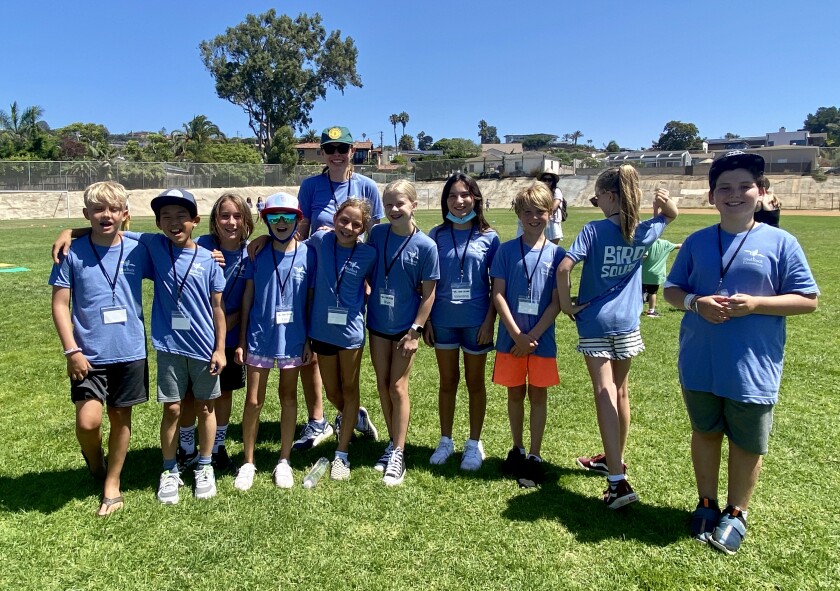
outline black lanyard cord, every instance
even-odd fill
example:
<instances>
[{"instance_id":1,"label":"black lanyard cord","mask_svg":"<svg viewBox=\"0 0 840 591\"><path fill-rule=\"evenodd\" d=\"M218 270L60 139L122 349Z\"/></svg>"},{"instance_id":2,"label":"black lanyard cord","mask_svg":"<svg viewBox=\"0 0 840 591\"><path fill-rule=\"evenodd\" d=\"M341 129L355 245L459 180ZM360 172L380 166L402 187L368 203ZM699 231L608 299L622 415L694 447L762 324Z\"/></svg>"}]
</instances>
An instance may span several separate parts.
<instances>
[{"instance_id":1,"label":"black lanyard cord","mask_svg":"<svg viewBox=\"0 0 840 591\"><path fill-rule=\"evenodd\" d=\"M284 300L284 291L294 268L294 264L296 259L297 249L297 243L295 243L291 265L284 281L282 279L279 270L275 250L272 244L271 248L272 256L274 263L274 271L279 285L281 300L281 305ZM285 252L284 257L285 259Z\"/></svg>"},{"instance_id":2,"label":"black lanyard cord","mask_svg":"<svg viewBox=\"0 0 840 591\"><path fill-rule=\"evenodd\" d=\"M88 234L89 243L96 259L99 267L110 287L112 292L112 305L116 304L116 298L115 294L117 281L122 263L124 248L124 240L120 235L120 252L112 281L104 267L103 261L96 249L90 234Z\"/></svg>"},{"instance_id":3,"label":"black lanyard cord","mask_svg":"<svg viewBox=\"0 0 840 591\"><path fill-rule=\"evenodd\" d=\"M183 290L191 269L197 256L198 250L197 246L192 250L194 250L192 258L187 268L183 279L179 286L178 281L178 277L176 267L176 260L173 254L173 247L171 241L168 244L170 258L172 263L174 282L176 289L176 303L179 310L180 310L180 301Z\"/></svg>"},{"instance_id":4,"label":"black lanyard cord","mask_svg":"<svg viewBox=\"0 0 840 591\"><path fill-rule=\"evenodd\" d=\"M718 246L720 257L720 282L722 283L725 276L728 272L737 254L742 248L747 238L752 230L755 226L755 220L733 253L725 267L723 263L723 251L721 235L721 228L719 223L717 229Z\"/></svg>"},{"instance_id":5,"label":"black lanyard cord","mask_svg":"<svg viewBox=\"0 0 840 591\"><path fill-rule=\"evenodd\" d=\"M391 270L396 262L400 257L403 251L416 233L418 228L415 225L409 235L400 246L389 264L387 260L387 252L389 239L393 229L389 227L388 232L386 236L385 243L383 250L383 261L385 265L385 281L387 287L387 281Z\"/></svg>"},{"instance_id":6,"label":"black lanyard cord","mask_svg":"<svg viewBox=\"0 0 840 591\"><path fill-rule=\"evenodd\" d=\"M532 279L539 265L547 240L544 240L538 256L537 261L529 276L525 257L524 244L524 238L520 236L520 249L524 271L528 287L529 298L531 294L531 289Z\"/></svg>"}]
</instances>

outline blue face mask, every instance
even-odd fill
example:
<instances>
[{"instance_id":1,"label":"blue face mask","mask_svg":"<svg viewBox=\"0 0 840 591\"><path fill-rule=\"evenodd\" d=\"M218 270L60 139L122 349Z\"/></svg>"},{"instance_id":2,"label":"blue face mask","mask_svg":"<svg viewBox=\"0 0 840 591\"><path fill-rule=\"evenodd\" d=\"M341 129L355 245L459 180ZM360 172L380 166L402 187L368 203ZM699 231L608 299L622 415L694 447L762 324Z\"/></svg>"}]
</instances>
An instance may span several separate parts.
<instances>
[{"instance_id":1,"label":"blue face mask","mask_svg":"<svg viewBox=\"0 0 840 591\"><path fill-rule=\"evenodd\" d=\"M462 218L459 218L450 212L447 213L446 219L451 222L455 224L461 224L469 222L473 220L477 216L476 212L473 210Z\"/></svg>"}]
</instances>

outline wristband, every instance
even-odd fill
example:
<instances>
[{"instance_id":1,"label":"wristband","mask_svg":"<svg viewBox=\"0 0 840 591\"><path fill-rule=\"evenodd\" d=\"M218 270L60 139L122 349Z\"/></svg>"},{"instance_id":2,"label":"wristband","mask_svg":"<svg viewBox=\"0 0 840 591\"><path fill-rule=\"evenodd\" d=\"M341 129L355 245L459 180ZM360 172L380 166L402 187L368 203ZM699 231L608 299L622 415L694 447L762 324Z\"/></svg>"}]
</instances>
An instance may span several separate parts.
<instances>
[{"instance_id":1,"label":"wristband","mask_svg":"<svg viewBox=\"0 0 840 591\"><path fill-rule=\"evenodd\" d=\"M696 294L695 294L690 293L685 296L684 301L684 309L687 311L691 311L691 300L696 297L697 297Z\"/></svg>"},{"instance_id":2,"label":"wristband","mask_svg":"<svg viewBox=\"0 0 840 591\"><path fill-rule=\"evenodd\" d=\"M67 356L71 355L78 352L82 352L82 349L78 347L74 347L76 348L72 348L65 350L64 351L64 355Z\"/></svg>"},{"instance_id":3,"label":"wristband","mask_svg":"<svg viewBox=\"0 0 840 591\"><path fill-rule=\"evenodd\" d=\"M410 328L419 334L417 335L422 334L423 328L423 326L419 324L412 324Z\"/></svg>"},{"instance_id":4,"label":"wristband","mask_svg":"<svg viewBox=\"0 0 840 591\"><path fill-rule=\"evenodd\" d=\"M690 305L690 309L695 313L699 314L698 305L698 304L700 297L699 295L695 295L693 299L691 300Z\"/></svg>"}]
</instances>

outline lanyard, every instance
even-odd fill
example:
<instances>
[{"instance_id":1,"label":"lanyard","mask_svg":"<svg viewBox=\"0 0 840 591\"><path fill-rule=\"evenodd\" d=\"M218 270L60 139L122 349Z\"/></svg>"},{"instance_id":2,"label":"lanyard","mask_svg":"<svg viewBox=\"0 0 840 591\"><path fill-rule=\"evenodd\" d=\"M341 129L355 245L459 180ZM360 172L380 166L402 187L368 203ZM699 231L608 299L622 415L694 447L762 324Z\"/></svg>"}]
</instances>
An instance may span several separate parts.
<instances>
[{"instance_id":1,"label":"lanyard","mask_svg":"<svg viewBox=\"0 0 840 591\"><path fill-rule=\"evenodd\" d=\"M172 264L174 282L176 289L176 302L179 312L181 307L180 304L181 295L198 252L198 247L193 248L194 252L191 260L187 268L183 279L179 286L176 265L176 260L174 257L172 244L170 241L168 244L169 253Z\"/></svg>"},{"instance_id":2,"label":"lanyard","mask_svg":"<svg viewBox=\"0 0 840 591\"><path fill-rule=\"evenodd\" d=\"M464 272L464 267L466 256L473 232L471 228L469 232L464 250L463 255L458 255L458 247L456 241L455 234L452 224L449 227L454 249L460 264L460 279L463 280Z\"/></svg>"},{"instance_id":3,"label":"lanyard","mask_svg":"<svg viewBox=\"0 0 840 591\"><path fill-rule=\"evenodd\" d=\"M336 285L335 290L337 306L339 302L339 297L340 287L349 262L350 262L356 249L358 242L355 242L349 255L342 266L340 273L337 263L337 238L333 232L335 239L333 245L334 262L336 278Z\"/></svg>"},{"instance_id":4,"label":"lanyard","mask_svg":"<svg viewBox=\"0 0 840 591\"><path fill-rule=\"evenodd\" d=\"M717 232L718 246L720 257L720 281L718 285L718 289L722 285L724 277L728 272L737 254L741 249L750 233L755 226L755 220L733 253L725 267L723 263L723 254L720 223L717 227Z\"/></svg>"},{"instance_id":5,"label":"lanyard","mask_svg":"<svg viewBox=\"0 0 840 591\"><path fill-rule=\"evenodd\" d=\"M274 262L274 271L278 281L281 299L281 304L284 300L284 291L290 277L294 268L294 263L296 259L297 249L297 244L295 243L292 260L288 273L287 272L285 281L281 279L276 256L275 249L271 246L272 257ZM285 259L285 252L284 257Z\"/></svg>"},{"instance_id":6,"label":"lanyard","mask_svg":"<svg viewBox=\"0 0 840 591\"><path fill-rule=\"evenodd\" d=\"M397 251L389 264L387 260L387 252L389 239L393 229L390 226L386 235L385 244L383 250L383 261L385 264L385 285L387 290L389 273L400 256L417 231L417 227L415 225L411 233L403 242Z\"/></svg>"},{"instance_id":7,"label":"lanyard","mask_svg":"<svg viewBox=\"0 0 840 591\"><path fill-rule=\"evenodd\" d=\"M104 267L102 258L99 255L92 240L91 235L88 233L88 237L91 248L97 260L100 270L111 288L112 294L112 305L116 304L115 290L122 261L124 248L124 242L121 236L120 239L120 252L112 281Z\"/></svg>"},{"instance_id":8,"label":"lanyard","mask_svg":"<svg viewBox=\"0 0 840 591\"><path fill-rule=\"evenodd\" d=\"M544 248L547 240L544 240L535 265L529 276L527 268L524 247L524 241L523 237L520 237L520 249L524 271L528 287L528 294L530 299L532 293L531 289L532 279L539 265Z\"/></svg>"},{"instance_id":9,"label":"lanyard","mask_svg":"<svg viewBox=\"0 0 840 591\"><path fill-rule=\"evenodd\" d=\"M325 173L331 188L332 198L337 210L338 203L337 198L335 193L336 187L333 182L329 176L329 173ZM351 197L352 183L352 172L351 175L347 180L348 185L347 194L347 198ZM337 185L339 188L343 182L339 182Z\"/></svg>"},{"instance_id":10,"label":"lanyard","mask_svg":"<svg viewBox=\"0 0 840 591\"><path fill-rule=\"evenodd\" d=\"M232 267L232 283L228 277L226 286L223 292L223 301L227 303L227 299L234 290L239 278L241 274L241 267L243 259L242 249L240 247L239 252L239 257L236 264ZM222 250L219 244L219 250Z\"/></svg>"}]
</instances>

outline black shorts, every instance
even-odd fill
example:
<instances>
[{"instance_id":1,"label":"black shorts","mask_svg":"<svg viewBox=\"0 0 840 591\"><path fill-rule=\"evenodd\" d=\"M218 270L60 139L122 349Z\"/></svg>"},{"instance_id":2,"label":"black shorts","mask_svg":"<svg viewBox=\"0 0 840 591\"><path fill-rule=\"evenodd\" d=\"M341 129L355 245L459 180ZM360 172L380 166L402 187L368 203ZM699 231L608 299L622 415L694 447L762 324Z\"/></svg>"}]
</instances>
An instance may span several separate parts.
<instances>
[{"instance_id":1,"label":"black shorts","mask_svg":"<svg viewBox=\"0 0 840 591\"><path fill-rule=\"evenodd\" d=\"M235 362L235 348L230 347L225 349L226 361L226 365L219 377L220 381L220 390L225 391L231 391L244 388L246 383L246 370L244 365L240 365Z\"/></svg>"},{"instance_id":2,"label":"black shorts","mask_svg":"<svg viewBox=\"0 0 840 591\"><path fill-rule=\"evenodd\" d=\"M346 349L329 343L319 341L314 339L310 339L310 345L312 352L318 355L332 356L336 355L341 351Z\"/></svg>"},{"instance_id":3,"label":"black shorts","mask_svg":"<svg viewBox=\"0 0 840 591\"><path fill-rule=\"evenodd\" d=\"M657 294L659 289L659 284L643 284L642 289L644 294L648 294L650 295Z\"/></svg>"},{"instance_id":4,"label":"black shorts","mask_svg":"<svg viewBox=\"0 0 840 591\"><path fill-rule=\"evenodd\" d=\"M404 330L394 334L388 334L380 332L368 327L368 330L371 336L376 336L390 341L397 342L402 339L402 337L407 334L409 329Z\"/></svg>"},{"instance_id":5,"label":"black shorts","mask_svg":"<svg viewBox=\"0 0 840 591\"><path fill-rule=\"evenodd\" d=\"M148 401L149 397L149 377L148 362L145 358L137 361L115 363L92 367L85 378L81 381L71 380L71 399L73 403L89 400L97 400L110 407L120 408L133 406Z\"/></svg>"}]
</instances>

